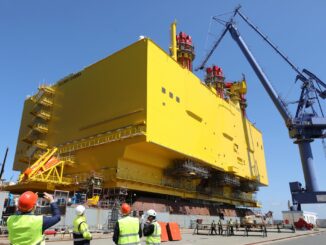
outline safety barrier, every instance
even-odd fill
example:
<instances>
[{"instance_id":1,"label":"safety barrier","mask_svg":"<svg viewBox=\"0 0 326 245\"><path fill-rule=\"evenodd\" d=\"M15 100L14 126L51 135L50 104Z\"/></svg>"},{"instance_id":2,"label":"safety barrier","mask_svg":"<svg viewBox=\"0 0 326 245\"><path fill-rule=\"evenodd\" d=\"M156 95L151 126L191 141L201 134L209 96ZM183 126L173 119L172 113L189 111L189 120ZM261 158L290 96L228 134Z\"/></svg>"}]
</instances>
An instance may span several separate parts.
<instances>
[{"instance_id":1,"label":"safety barrier","mask_svg":"<svg viewBox=\"0 0 326 245\"><path fill-rule=\"evenodd\" d=\"M168 236L170 241L178 241L182 240L181 234L179 226L176 222L169 222L167 225L167 230Z\"/></svg>"},{"instance_id":2,"label":"safety barrier","mask_svg":"<svg viewBox=\"0 0 326 245\"><path fill-rule=\"evenodd\" d=\"M165 222L158 222L161 227L161 242L165 242L169 241L169 238L167 230L167 223Z\"/></svg>"}]
</instances>

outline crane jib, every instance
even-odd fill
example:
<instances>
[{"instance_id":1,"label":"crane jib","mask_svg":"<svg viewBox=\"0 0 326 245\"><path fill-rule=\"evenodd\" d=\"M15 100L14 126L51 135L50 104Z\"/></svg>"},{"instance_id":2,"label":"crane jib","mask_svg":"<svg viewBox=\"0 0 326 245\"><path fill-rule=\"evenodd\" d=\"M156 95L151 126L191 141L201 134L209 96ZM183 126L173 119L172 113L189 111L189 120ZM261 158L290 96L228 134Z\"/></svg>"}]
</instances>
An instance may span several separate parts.
<instances>
[{"instance_id":1,"label":"crane jib","mask_svg":"<svg viewBox=\"0 0 326 245\"><path fill-rule=\"evenodd\" d=\"M230 33L232 37L236 42L256 74L260 81L272 100L274 104L280 113L284 121L287 122L292 121L292 117L289 111L286 106L286 103L282 101L280 97L273 88L268 80L267 76L265 74L257 62L244 41L239 32L236 28L233 23L228 23L227 25Z\"/></svg>"},{"instance_id":2,"label":"crane jib","mask_svg":"<svg viewBox=\"0 0 326 245\"><path fill-rule=\"evenodd\" d=\"M254 71L266 91L281 115L289 131L290 138L295 139L294 143L298 145L300 154L301 160L306 186L303 189L300 182L291 182L290 187L294 208L301 211L301 203L321 203L326 202L326 192L319 191L313 163L313 157L310 144L315 139L326 137L326 120L320 103L319 98L326 99L326 84L311 72L304 68L301 72L277 46L272 43L266 35L265 35L255 26L239 11L240 7L237 7L231 19L225 23L225 28L204 60L199 69L203 69L206 63L225 35L228 30L233 39L237 44ZM274 89L263 71L238 31L233 20L237 14L285 60L297 74L296 80L302 81L301 92L296 111L295 116L293 117L286 104ZM314 107L316 101L322 116L319 116Z\"/></svg>"}]
</instances>

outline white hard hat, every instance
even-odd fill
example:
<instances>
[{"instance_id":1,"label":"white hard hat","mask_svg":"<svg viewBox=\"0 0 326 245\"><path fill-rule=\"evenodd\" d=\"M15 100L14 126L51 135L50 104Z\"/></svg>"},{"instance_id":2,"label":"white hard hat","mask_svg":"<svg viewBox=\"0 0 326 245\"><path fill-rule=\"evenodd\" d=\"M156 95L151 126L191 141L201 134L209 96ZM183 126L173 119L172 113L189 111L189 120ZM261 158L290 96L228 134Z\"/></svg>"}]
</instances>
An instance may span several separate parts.
<instances>
[{"instance_id":1,"label":"white hard hat","mask_svg":"<svg viewBox=\"0 0 326 245\"><path fill-rule=\"evenodd\" d=\"M155 210L151 209L147 211L147 215L150 216L152 216L156 217L156 214Z\"/></svg>"},{"instance_id":2,"label":"white hard hat","mask_svg":"<svg viewBox=\"0 0 326 245\"><path fill-rule=\"evenodd\" d=\"M84 211L85 211L85 207L82 205L78 205L75 210L76 214L79 215L83 215Z\"/></svg>"}]
</instances>

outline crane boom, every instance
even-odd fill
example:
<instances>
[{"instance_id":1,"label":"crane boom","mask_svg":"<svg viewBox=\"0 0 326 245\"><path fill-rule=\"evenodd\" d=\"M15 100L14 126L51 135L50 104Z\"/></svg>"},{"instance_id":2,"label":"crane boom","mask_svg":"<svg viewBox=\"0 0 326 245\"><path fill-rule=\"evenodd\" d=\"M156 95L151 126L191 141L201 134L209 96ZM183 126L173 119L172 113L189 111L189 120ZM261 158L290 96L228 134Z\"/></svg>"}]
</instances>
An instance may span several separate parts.
<instances>
[{"instance_id":1,"label":"crane boom","mask_svg":"<svg viewBox=\"0 0 326 245\"><path fill-rule=\"evenodd\" d=\"M208 54L205 58L200 66L195 69L195 71L201 70L204 69L207 62L219 44L220 43L227 32L228 30L227 26L222 32L222 33L219 38L215 43L214 45Z\"/></svg>"},{"instance_id":2,"label":"crane boom","mask_svg":"<svg viewBox=\"0 0 326 245\"><path fill-rule=\"evenodd\" d=\"M249 18L243 15L239 10L240 9L235 9L235 11L250 27L260 36L279 54L291 67L292 69L298 73L298 74L303 76L303 75L300 71L289 59L286 55L277 48L277 46L272 43L267 36L262 33L252 22L250 22Z\"/></svg>"},{"instance_id":3,"label":"crane boom","mask_svg":"<svg viewBox=\"0 0 326 245\"><path fill-rule=\"evenodd\" d=\"M255 72L260 81L269 95L282 117L285 122L288 126L292 123L292 117L285 104L275 91L269 81L267 77L257 62L244 41L239 32L236 28L233 23L228 24L229 28L228 29L232 37L236 42L240 48L246 58ZM306 189L311 192L318 191L318 187L313 166L313 157L311 148L310 144L310 140L302 140L298 142L299 148L302 164L306 185Z\"/></svg>"},{"instance_id":4,"label":"crane boom","mask_svg":"<svg viewBox=\"0 0 326 245\"><path fill-rule=\"evenodd\" d=\"M196 71L204 69L207 62L224 37L228 30L227 24L221 34L217 40L214 44L210 51L208 53L205 58L202 62L195 70ZM242 7L239 5L240 6L236 7L233 15L229 20L228 22L232 22L233 20L233 19L238 12L238 10ZM217 20L217 18L213 17L214 20Z\"/></svg>"},{"instance_id":5,"label":"crane boom","mask_svg":"<svg viewBox=\"0 0 326 245\"><path fill-rule=\"evenodd\" d=\"M1 180L3 175L6 161L8 152L9 151L9 147L7 147L6 150L3 162L1 167L0 176L0 180Z\"/></svg>"},{"instance_id":6,"label":"crane boom","mask_svg":"<svg viewBox=\"0 0 326 245\"><path fill-rule=\"evenodd\" d=\"M318 97L326 99L326 84L311 72L305 69L301 72L272 42L239 11L240 7L236 7L233 16L225 25L225 29L220 37L214 45L212 50L208 54L203 63L198 69L203 69L207 61L219 44L228 30L233 39L237 44L251 66L274 104L281 115L289 131L289 137L295 139L294 143L298 144L305 181L307 187L303 189L301 183L297 182L290 182L290 188L294 207L301 211L301 204L306 203L326 203L326 192L319 191L315 174L313 162L313 156L311 148L311 142L317 138L325 138L326 122ZM302 81L301 92L295 116L294 118L288 109L286 104L273 88L267 77L244 41L236 27L233 19L237 14L267 42L291 67L298 74L296 80ZM317 101L322 115L320 118L317 112L312 105ZM318 88L314 85L317 84Z\"/></svg>"},{"instance_id":7,"label":"crane boom","mask_svg":"<svg viewBox=\"0 0 326 245\"><path fill-rule=\"evenodd\" d=\"M287 124L292 121L292 117L288 109L287 108L285 103L276 92L273 88L267 77L258 63L252 54L241 36L239 32L233 23L228 23L228 29L232 37L238 45L246 58L250 64L254 71L264 87L285 122Z\"/></svg>"}]
</instances>

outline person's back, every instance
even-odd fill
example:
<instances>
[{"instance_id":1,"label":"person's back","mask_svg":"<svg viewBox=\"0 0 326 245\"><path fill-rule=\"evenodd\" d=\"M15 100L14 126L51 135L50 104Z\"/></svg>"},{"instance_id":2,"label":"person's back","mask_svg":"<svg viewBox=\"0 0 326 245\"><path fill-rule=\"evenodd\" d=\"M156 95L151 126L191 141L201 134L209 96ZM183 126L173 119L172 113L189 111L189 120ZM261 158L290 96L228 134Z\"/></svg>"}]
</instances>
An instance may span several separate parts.
<instances>
[{"instance_id":1,"label":"person's back","mask_svg":"<svg viewBox=\"0 0 326 245\"><path fill-rule=\"evenodd\" d=\"M10 244L15 245L40 245L45 244L43 233L46 229L59 222L60 220L60 213L56 203L54 201L52 195L44 192L44 198L49 201L52 213L52 217L48 217L39 215L35 215L32 213L35 208L38 197L36 194L30 191L26 191L19 197L18 206L19 213L16 214L9 217L7 221L7 226L9 234L9 238Z\"/></svg>"},{"instance_id":2,"label":"person's back","mask_svg":"<svg viewBox=\"0 0 326 245\"><path fill-rule=\"evenodd\" d=\"M211 228L217 229L216 228L216 224L214 220L213 220L211 224Z\"/></svg>"},{"instance_id":3,"label":"person's back","mask_svg":"<svg viewBox=\"0 0 326 245\"><path fill-rule=\"evenodd\" d=\"M16 245L25 245L42 244L44 238L42 232L43 217L41 216L32 215L28 214L24 215L23 213L18 215L13 215L9 217L7 221L7 225L9 232L9 240L11 244Z\"/></svg>"},{"instance_id":4,"label":"person's back","mask_svg":"<svg viewBox=\"0 0 326 245\"><path fill-rule=\"evenodd\" d=\"M112 238L115 244L123 245L124 244L129 244L140 245L140 238L142 235L141 225L138 219L129 216L131 209L129 205L125 203L123 203L120 210L122 214L122 218L118 220L114 228L114 233Z\"/></svg>"},{"instance_id":5,"label":"person's back","mask_svg":"<svg viewBox=\"0 0 326 245\"><path fill-rule=\"evenodd\" d=\"M127 216L125 216L118 221L119 225L119 235L118 244L140 244L139 231L139 224L140 224L138 219L133 217Z\"/></svg>"},{"instance_id":6,"label":"person's back","mask_svg":"<svg viewBox=\"0 0 326 245\"><path fill-rule=\"evenodd\" d=\"M230 218L228 222L229 230L229 235L234 235L233 224L233 220Z\"/></svg>"},{"instance_id":7,"label":"person's back","mask_svg":"<svg viewBox=\"0 0 326 245\"><path fill-rule=\"evenodd\" d=\"M213 220L211 224L211 232L212 236L214 231L216 235L217 233L216 228L216 224L214 220Z\"/></svg>"},{"instance_id":8,"label":"person's back","mask_svg":"<svg viewBox=\"0 0 326 245\"><path fill-rule=\"evenodd\" d=\"M146 237L146 244L149 245L157 245L161 244L161 227L159 223L157 222L156 218L156 214L155 210L151 209L147 211L147 220L145 224L144 225L143 232Z\"/></svg>"},{"instance_id":9,"label":"person's back","mask_svg":"<svg viewBox=\"0 0 326 245\"><path fill-rule=\"evenodd\" d=\"M89 245L92 238L92 236L88 229L88 227L85 215L85 207L81 205L78 205L75 210L77 216L75 218L73 222L73 231L74 245Z\"/></svg>"}]
</instances>

